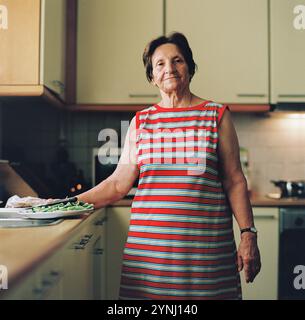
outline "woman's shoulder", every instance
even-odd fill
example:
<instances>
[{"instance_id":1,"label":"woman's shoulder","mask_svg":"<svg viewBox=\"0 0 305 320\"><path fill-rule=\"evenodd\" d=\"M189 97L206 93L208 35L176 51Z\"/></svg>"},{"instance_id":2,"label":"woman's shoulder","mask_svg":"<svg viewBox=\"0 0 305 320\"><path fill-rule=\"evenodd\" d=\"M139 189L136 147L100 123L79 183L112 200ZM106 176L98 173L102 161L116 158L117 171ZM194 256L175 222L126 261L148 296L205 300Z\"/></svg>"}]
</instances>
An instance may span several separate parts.
<instances>
[{"instance_id":1,"label":"woman's shoulder","mask_svg":"<svg viewBox=\"0 0 305 320\"><path fill-rule=\"evenodd\" d=\"M216 109L220 109L226 106L225 104L211 100L209 100L206 105L206 106L213 107Z\"/></svg>"},{"instance_id":2,"label":"woman's shoulder","mask_svg":"<svg viewBox=\"0 0 305 320\"><path fill-rule=\"evenodd\" d=\"M151 112L149 111L153 111L157 109L156 108L154 105L150 105L152 106L145 107L142 109L136 112L139 114L145 114Z\"/></svg>"}]
</instances>

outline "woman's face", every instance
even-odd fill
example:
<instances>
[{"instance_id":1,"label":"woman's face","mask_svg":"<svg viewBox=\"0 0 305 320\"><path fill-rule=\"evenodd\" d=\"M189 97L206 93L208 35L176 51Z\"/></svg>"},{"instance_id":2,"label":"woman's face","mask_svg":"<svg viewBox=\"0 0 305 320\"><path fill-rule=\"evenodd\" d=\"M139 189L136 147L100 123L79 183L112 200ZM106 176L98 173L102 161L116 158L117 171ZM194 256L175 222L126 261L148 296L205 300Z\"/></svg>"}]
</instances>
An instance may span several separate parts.
<instances>
[{"instance_id":1,"label":"woman's face","mask_svg":"<svg viewBox=\"0 0 305 320\"><path fill-rule=\"evenodd\" d=\"M157 85L159 89L166 93L177 92L182 92L185 88L189 86L190 81L190 77L187 64L184 58L179 49L176 45L172 44L163 44L156 49L152 56L153 76L153 84Z\"/></svg>"}]
</instances>

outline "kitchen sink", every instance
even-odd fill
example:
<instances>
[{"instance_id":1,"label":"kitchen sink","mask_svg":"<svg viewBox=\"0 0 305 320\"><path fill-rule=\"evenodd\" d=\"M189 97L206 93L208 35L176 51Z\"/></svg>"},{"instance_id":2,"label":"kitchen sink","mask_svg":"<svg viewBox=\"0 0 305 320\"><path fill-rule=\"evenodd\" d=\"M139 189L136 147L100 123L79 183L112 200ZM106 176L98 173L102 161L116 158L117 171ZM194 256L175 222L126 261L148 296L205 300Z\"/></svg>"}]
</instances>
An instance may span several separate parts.
<instances>
[{"instance_id":1,"label":"kitchen sink","mask_svg":"<svg viewBox=\"0 0 305 320\"><path fill-rule=\"evenodd\" d=\"M33 219L13 218L0 218L0 228L16 228L33 227L48 226L55 225L63 221L63 219Z\"/></svg>"},{"instance_id":2,"label":"kitchen sink","mask_svg":"<svg viewBox=\"0 0 305 320\"><path fill-rule=\"evenodd\" d=\"M1 209L0 212L0 228L15 228L32 227L49 226L58 224L64 220L62 219L31 219L21 218L16 211L16 209Z\"/></svg>"}]
</instances>

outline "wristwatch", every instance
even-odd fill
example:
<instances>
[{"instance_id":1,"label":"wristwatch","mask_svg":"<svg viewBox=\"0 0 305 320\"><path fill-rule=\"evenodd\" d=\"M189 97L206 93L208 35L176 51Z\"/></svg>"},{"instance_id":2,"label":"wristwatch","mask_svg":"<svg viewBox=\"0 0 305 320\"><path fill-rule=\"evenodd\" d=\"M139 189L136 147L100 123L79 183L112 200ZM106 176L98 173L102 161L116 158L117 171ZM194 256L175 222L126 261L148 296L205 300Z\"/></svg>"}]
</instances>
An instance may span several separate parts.
<instances>
[{"instance_id":1,"label":"wristwatch","mask_svg":"<svg viewBox=\"0 0 305 320\"><path fill-rule=\"evenodd\" d=\"M248 227L250 228L245 228L240 230L241 234L245 232L251 232L255 234L257 234L258 231L257 230L255 227Z\"/></svg>"}]
</instances>

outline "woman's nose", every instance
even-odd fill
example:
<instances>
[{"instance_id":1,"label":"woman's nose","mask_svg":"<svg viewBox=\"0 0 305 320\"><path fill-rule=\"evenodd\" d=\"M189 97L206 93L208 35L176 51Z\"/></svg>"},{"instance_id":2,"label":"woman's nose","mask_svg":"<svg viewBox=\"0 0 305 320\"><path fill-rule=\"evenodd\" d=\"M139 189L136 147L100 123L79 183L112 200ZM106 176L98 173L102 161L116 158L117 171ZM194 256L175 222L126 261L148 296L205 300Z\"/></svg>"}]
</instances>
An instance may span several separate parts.
<instances>
[{"instance_id":1,"label":"woman's nose","mask_svg":"<svg viewBox=\"0 0 305 320\"><path fill-rule=\"evenodd\" d=\"M175 72L175 67L173 63L167 63L166 66L165 72L169 74Z\"/></svg>"}]
</instances>

